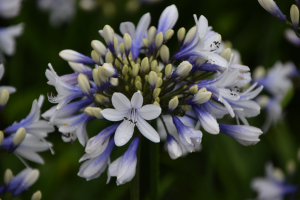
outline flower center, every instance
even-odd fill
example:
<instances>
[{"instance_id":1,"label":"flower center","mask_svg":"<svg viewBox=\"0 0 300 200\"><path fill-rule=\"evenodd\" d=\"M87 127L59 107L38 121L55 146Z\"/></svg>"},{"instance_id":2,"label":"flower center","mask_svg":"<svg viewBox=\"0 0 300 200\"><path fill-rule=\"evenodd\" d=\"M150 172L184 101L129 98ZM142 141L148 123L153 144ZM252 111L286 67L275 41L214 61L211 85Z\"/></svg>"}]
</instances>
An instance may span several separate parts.
<instances>
[{"instance_id":1,"label":"flower center","mask_svg":"<svg viewBox=\"0 0 300 200\"><path fill-rule=\"evenodd\" d=\"M136 109L133 108L128 112L127 117L124 117L124 120L126 120L130 122L131 123L135 124L136 126L137 120L137 116Z\"/></svg>"}]
</instances>

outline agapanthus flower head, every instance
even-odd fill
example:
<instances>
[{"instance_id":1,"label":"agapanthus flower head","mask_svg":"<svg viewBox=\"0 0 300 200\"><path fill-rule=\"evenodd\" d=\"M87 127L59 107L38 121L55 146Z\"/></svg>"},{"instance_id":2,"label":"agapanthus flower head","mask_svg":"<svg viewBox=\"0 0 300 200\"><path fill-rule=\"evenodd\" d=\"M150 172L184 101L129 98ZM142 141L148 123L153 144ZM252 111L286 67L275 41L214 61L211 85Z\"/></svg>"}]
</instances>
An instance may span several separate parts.
<instances>
[{"instance_id":1,"label":"agapanthus flower head","mask_svg":"<svg viewBox=\"0 0 300 200\"><path fill-rule=\"evenodd\" d=\"M156 143L160 142L160 137L153 123L159 117L161 124L159 129L164 128L167 140L166 148L171 158L174 159L200 149L203 135L204 131L217 135L221 128L225 134L230 135L244 145L253 144L259 142L260 129L249 126L246 118L258 115L260 111L259 105L252 100L261 92L262 86L256 88L256 83L245 89L251 80L249 67L234 62L234 55L230 49L225 52L219 51L221 43L221 36L208 27L208 21L203 15L198 19L194 16L195 26L186 33L185 28L181 27L177 33L178 39L174 41L181 47L171 58L169 45L175 32L173 28L178 18L178 11L175 5L171 5L164 10L160 17L157 28L150 25L150 13L144 14L136 27L132 22L124 22L119 25L121 36L111 26L106 25L99 32L104 42L96 40L91 41L92 51L90 57L72 50L62 50L60 56L70 63L76 73L58 76L50 65L46 73L49 83L57 89L57 96L50 96L49 100L57 105L42 115L53 124L59 127L59 131L63 134L64 141L73 141L78 137L79 141L85 148L85 153L80 161L87 160L81 167L78 175L89 180L98 177L108 166L108 175L117 177L117 184L123 184L131 180L135 174L136 164L138 159L136 154L141 136L144 136L152 142ZM96 136L89 138L85 128L89 120L108 120L113 123L99 132ZM109 157L114 146L122 146L130 143L129 148L122 157L109 164ZM217 120L228 114L245 123L239 126L229 125L219 125ZM205 130L200 131L200 126ZM85 65L90 65L91 69Z\"/></svg>"}]
</instances>

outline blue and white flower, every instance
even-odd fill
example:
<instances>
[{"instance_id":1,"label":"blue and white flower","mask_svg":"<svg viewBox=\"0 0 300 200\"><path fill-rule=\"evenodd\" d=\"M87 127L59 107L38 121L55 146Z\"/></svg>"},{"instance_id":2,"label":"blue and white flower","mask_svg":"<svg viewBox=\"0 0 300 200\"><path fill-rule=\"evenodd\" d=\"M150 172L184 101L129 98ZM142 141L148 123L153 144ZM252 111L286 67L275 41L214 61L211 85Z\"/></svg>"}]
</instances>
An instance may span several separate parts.
<instances>
[{"instance_id":1,"label":"blue and white flower","mask_svg":"<svg viewBox=\"0 0 300 200\"><path fill-rule=\"evenodd\" d=\"M281 11L277 5L276 4L274 0L258 0L259 3L265 10L278 19L283 22L286 22L287 20L285 16Z\"/></svg>"},{"instance_id":2,"label":"blue and white flower","mask_svg":"<svg viewBox=\"0 0 300 200\"><path fill-rule=\"evenodd\" d=\"M300 45L300 38L295 34L294 30L290 29L286 29L284 33L284 35L286 39L287 40L292 44L297 47L299 47Z\"/></svg>"},{"instance_id":3,"label":"blue and white flower","mask_svg":"<svg viewBox=\"0 0 300 200\"><path fill-rule=\"evenodd\" d=\"M154 105L147 105L143 106L143 97L140 92L136 92L132 97L130 102L126 96L121 93L114 93L112 97L112 103L115 109L109 109L111 108L104 109L101 113L107 120L112 121L119 121L124 120L119 126L116 131L115 136L115 144L118 146L122 146L129 141L133 134L135 125L137 126L139 130L145 137L154 142L159 142L160 140L159 136L156 130L148 123L144 120L151 120L155 119L159 116L161 112L161 107Z\"/></svg>"}]
</instances>

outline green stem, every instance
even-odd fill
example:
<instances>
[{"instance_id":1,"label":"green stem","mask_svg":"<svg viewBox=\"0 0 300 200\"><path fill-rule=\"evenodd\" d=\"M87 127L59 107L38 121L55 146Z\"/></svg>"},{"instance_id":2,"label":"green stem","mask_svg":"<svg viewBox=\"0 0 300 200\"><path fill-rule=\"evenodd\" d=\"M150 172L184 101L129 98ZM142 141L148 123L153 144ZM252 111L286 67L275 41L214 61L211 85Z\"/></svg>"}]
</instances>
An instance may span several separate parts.
<instances>
[{"instance_id":1,"label":"green stem","mask_svg":"<svg viewBox=\"0 0 300 200\"><path fill-rule=\"evenodd\" d=\"M159 174L159 144L157 143L150 142L150 199L153 200L158 200L158 192Z\"/></svg>"},{"instance_id":2,"label":"green stem","mask_svg":"<svg viewBox=\"0 0 300 200\"><path fill-rule=\"evenodd\" d=\"M130 199L133 200L137 200L141 199L139 198L139 194L140 180L139 182L140 174L140 160L141 138L140 139L139 146L137 152L137 161L136 172L135 176L131 182L131 192Z\"/></svg>"}]
</instances>

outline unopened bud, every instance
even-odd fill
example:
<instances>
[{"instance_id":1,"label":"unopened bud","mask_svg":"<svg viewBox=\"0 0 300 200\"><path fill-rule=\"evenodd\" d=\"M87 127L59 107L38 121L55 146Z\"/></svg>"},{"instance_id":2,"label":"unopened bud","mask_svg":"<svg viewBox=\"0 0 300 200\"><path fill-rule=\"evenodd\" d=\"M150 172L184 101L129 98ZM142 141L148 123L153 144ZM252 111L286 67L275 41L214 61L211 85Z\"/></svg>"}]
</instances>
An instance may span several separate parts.
<instances>
[{"instance_id":1,"label":"unopened bud","mask_svg":"<svg viewBox=\"0 0 300 200\"><path fill-rule=\"evenodd\" d=\"M170 57L169 48L165 45L163 45L160 50L160 56L164 64L168 63L169 61L169 55Z\"/></svg>"},{"instance_id":2,"label":"unopened bud","mask_svg":"<svg viewBox=\"0 0 300 200\"><path fill-rule=\"evenodd\" d=\"M231 57L231 49L229 48L227 48L223 50L219 55L225 59L229 62Z\"/></svg>"},{"instance_id":3,"label":"unopened bud","mask_svg":"<svg viewBox=\"0 0 300 200\"><path fill-rule=\"evenodd\" d=\"M31 200L41 200L42 196L42 195L41 191L38 191L36 192L32 195Z\"/></svg>"},{"instance_id":4,"label":"unopened bud","mask_svg":"<svg viewBox=\"0 0 300 200\"><path fill-rule=\"evenodd\" d=\"M135 84L135 88L136 86L137 90L142 90L142 83L140 81L136 81Z\"/></svg>"},{"instance_id":5,"label":"unopened bud","mask_svg":"<svg viewBox=\"0 0 300 200\"><path fill-rule=\"evenodd\" d=\"M160 78L164 77L163 76L163 74L161 73L157 73L157 76Z\"/></svg>"},{"instance_id":6,"label":"unopened bud","mask_svg":"<svg viewBox=\"0 0 300 200\"><path fill-rule=\"evenodd\" d=\"M128 55L129 55L132 43L132 39L130 35L127 33L125 33L123 37L123 41L125 49L125 54Z\"/></svg>"},{"instance_id":7,"label":"unopened bud","mask_svg":"<svg viewBox=\"0 0 300 200\"><path fill-rule=\"evenodd\" d=\"M286 164L286 170L290 176L293 176L296 170L296 165L295 161L291 159L292 160L288 160Z\"/></svg>"},{"instance_id":8,"label":"unopened bud","mask_svg":"<svg viewBox=\"0 0 300 200\"><path fill-rule=\"evenodd\" d=\"M37 180L38 179L40 172L39 174L39 170L35 169L32 170L28 173L24 179L24 182L23 180L22 185L27 185L25 186L29 187L34 184Z\"/></svg>"},{"instance_id":9,"label":"unopened bud","mask_svg":"<svg viewBox=\"0 0 300 200\"><path fill-rule=\"evenodd\" d=\"M199 66L200 66L206 62L207 60L203 58L199 57L198 57L196 61L196 65Z\"/></svg>"},{"instance_id":10,"label":"unopened bud","mask_svg":"<svg viewBox=\"0 0 300 200\"><path fill-rule=\"evenodd\" d=\"M140 81L141 83L141 77L140 76L136 76L135 81Z\"/></svg>"},{"instance_id":11,"label":"unopened bud","mask_svg":"<svg viewBox=\"0 0 300 200\"><path fill-rule=\"evenodd\" d=\"M90 116L94 116L93 109L93 107L86 107L84 111L84 113Z\"/></svg>"},{"instance_id":12,"label":"unopened bud","mask_svg":"<svg viewBox=\"0 0 300 200\"><path fill-rule=\"evenodd\" d=\"M196 26L192 27L187 33L185 39L183 43L183 46L187 46L189 43L190 45L190 43L193 39L196 33L197 28L196 27Z\"/></svg>"},{"instance_id":13,"label":"unopened bud","mask_svg":"<svg viewBox=\"0 0 300 200\"><path fill-rule=\"evenodd\" d=\"M111 77L110 80L110 84L113 86L118 86L119 84L119 80L120 79L116 78Z\"/></svg>"},{"instance_id":14,"label":"unopened bud","mask_svg":"<svg viewBox=\"0 0 300 200\"><path fill-rule=\"evenodd\" d=\"M151 63L151 71L155 71L156 67L158 66L158 62L155 60L154 59Z\"/></svg>"},{"instance_id":15,"label":"unopened bud","mask_svg":"<svg viewBox=\"0 0 300 200\"><path fill-rule=\"evenodd\" d=\"M284 180L284 175L283 171L279 168L274 168L273 175L276 180L281 182L282 181Z\"/></svg>"},{"instance_id":16,"label":"unopened bud","mask_svg":"<svg viewBox=\"0 0 300 200\"><path fill-rule=\"evenodd\" d=\"M112 28L108 25L105 25L103 29L103 36L105 40L105 41L107 44L108 45L112 44L114 39L114 32Z\"/></svg>"},{"instance_id":17,"label":"unopened bud","mask_svg":"<svg viewBox=\"0 0 300 200\"><path fill-rule=\"evenodd\" d=\"M15 146L19 146L23 141L26 135L26 130L22 127L18 129L16 133L15 133L13 137L12 142L14 145Z\"/></svg>"},{"instance_id":18,"label":"unopened bud","mask_svg":"<svg viewBox=\"0 0 300 200\"><path fill-rule=\"evenodd\" d=\"M155 40L155 44L157 49L159 49L161 46L163 42L163 33L161 32L157 34Z\"/></svg>"},{"instance_id":19,"label":"unopened bud","mask_svg":"<svg viewBox=\"0 0 300 200\"><path fill-rule=\"evenodd\" d=\"M190 89L189 87L189 92L193 94L196 94L198 91L198 87L199 86L196 85L192 86Z\"/></svg>"},{"instance_id":20,"label":"unopened bud","mask_svg":"<svg viewBox=\"0 0 300 200\"><path fill-rule=\"evenodd\" d=\"M149 74L149 83L151 87L152 90L155 90L153 89L157 86L156 85L158 78L156 72L151 71Z\"/></svg>"},{"instance_id":21,"label":"unopened bud","mask_svg":"<svg viewBox=\"0 0 300 200\"><path fill-rule=\"evenodd\" d=\"M211 92L206 90L206 88L201 88L193 98L192 96L193 101L192 99L193 102L198 104L202 104L206 102L210 99L212 94Z\"/></svg>"},{"instance_id":22,"label":"unopened bud","mask_svg":"<svg viewBox=\"0 0 300 200\"><path fill-rule=\"evenodd\" d=\"M114 38L114 51L115 49L114 53L117 49L118 45L118 40L115 36Z\"/></svg>"},{"instance_id":23,"label":"unopened bud","mask_svg":"<svg viewBox=\"0 0 300 200\"><path fill-rule=\"evenodd\" d=\"M172 64L168 64L165 69L165 73L166 77L169 77L171 75L172 71Z\"/></svg>"},{"instance_id":24,"label":"unopened bud","mask_svg":"<svg viewBox=\"0 0 300 200\"><path fill-rule=\"evenodd\" d=\"M149 46L149 42L147 38L143 38L142 41L144 45L144 46L148 48Z\"/></svg>"},{"instance_id":25,"label":"unopened bud","mask_svg":"<svg viewBox=\"0 0 300 200\"><path fill-rule=\"evenodd\" d=\"M117 68L121 68L122 63L119 61L122 60L121 56L117 56L119 57L115 59L115 65Z\"/></svg>"},{"instance_id":26,"label":"unopened bud","mask_svg":"<svg viewBox=\"0 0 300 200\"><path fill-rule=\"evenodd\" d=\"M169 107L169 112L173 112L175 110L179 103L178 97L177 96L173 98L169 101L168 109Z\"/></svg>"},{"instance_id":27,"label":"unopened bud","mask_svg":"<svg viewBox=\"0 0 300 200\"><path fill-rule=\"evenodd\" d=\"M153 95L153 99L156 99L159 95L161 91L161 89L160 88L156 88L155 90L154 88Z\"/></svg>"},{"instance_id":28,"label":"unopened bud","mask_svg":"<svg viewBox=\"0 0 300 200\"><path fill-rule=\"evenodd\" d=\"M296 5L292 5L291 10L290 8L290 13L291 21L293 25L294 31L298 32L299 18L299 10L297 6Z\"/></svg>"},{"instance_id":29,"label":"unopened bud","mask_svg":"<svg viewBox=\"0 0 300 200\"><path fill-rule=\"evenodd\" d=\"M174 30L170 29L166 31L164 37L164 41L168 41L174 34Z\"/></svg>"},{"instance_id":30,"label":"unopened bud","mask_svg":"<svg viewBox=\"0 0 300 200\"><path fill-rule=\"evenodd\" d=\"M135 64L133 67L132 72L133 77L136 77L138 75L140 67L139 68L139 64Z\"/></svg>"},{"instance_id":31,"label":"unopened bud","mask_svg":"<svg viewBox=\"0 0 300 200\"><path fill-rule=\"evenodd\" d=\"M124 54L125 52L124 42L123 44L122 42L119 46L119 50L121 54Z\"/></svg>"},{"instance_id":32,"label":"unopened bud","mask_svg":"<svg viewBox=\"0 0 300 200\"><path fill-rule=\"evenodd\" d=\"M148 41L149 45L152 45L154 42L156 34L156 30L157 31L155 27L153 26L151 26L148 31Z\"/></svg>"},{"instance_id":33,"label":"unopened bud","mask_svg":"<svg viewBox=\"0 0 300 200\"><path fill-rule=\"evenodd\" d=\"M182 61L178 67L177 67L175 71L172 75L172 78L175 78L179 76L180 77L186 76L190 71L192 69L192 65L187 61L183 61L183 63Z\"/></svg>"},{"instance_id":34,"label":"unopened bud","mask_svg":"<svg viewBox=\"0 0 300 200\"><path fill-rule=\"evenodd\" d=\"M146 75L145 77L145 81L148 82L149 80L149 75Z\"/></svg>"},{"instance_id":35,"label":"unopened bud","mask_svg":"<svg viewBox=\"0 0 300 200\"><path fill-rule=\"evenodd\" d=\"M143 73L147 72L149 68L149 61L148 57L146 57L142 60L141 65L141 69Z\"/></svg>"},{"instance_id":36,"label":"unopened bud","mask_svg":"<svg viewBox=\"0 0 300 200\"><path fill-rule=\"evenodd\" d=\"M93 110L93 115L97 118L99 119L103 119L104 118L102 114L101 113L102 109L98 107L93 107L92 112Z\"/></svg>"},{"instance_id":37,"label":"unopened bud","mask_svg":"<svg viewBox=\"0 0 300 200\"><path fill-rule=\"evenodd\" d=\"M105 59L106 63L113 63L114 60L113 55L110 51L108 51L105 56Z\"/></svg>"},{"instance_id":38,"label":"unopened bud","mask_svg":"<svg viewBox=\"0 0 300 200\"><path fill-rule=\"evenodd\" d=\"M257 103L259 104L261 108L265 108L269 103L270 102L270 98L266 95L260 95L257 99Z\"/></svg>"},{"instance_id":39,"label":"unopened bud","mask_svg":"<svg viewBox=\"0 0 300 200\"><path fill-rule=\"evenodd\" d=\"M9 98L9 94L8 90L4 89L0 92L0 111L2 106L3 108L6 104Z\"/></svg>"},{"instance_id":40,"label":"unopened bud","mask_svg":"<svg viewBox=\"0 0 300 200\"><path fill-rule=\"evenodd\" d=\"M160 108L160 106L159 102L155 101L154 100L153 105L159 106Z\"/></svg>"},{"instance_id":41,"label":"unopened bud","mask_svg":"<svg viewBox=\"0 0 300 200\"><path fill-rule=\"evenodd\" d=\"M156 85L156 88L162 87L161 86L163 82L162 78L158 77Z\"/></svg>"},{"instance_id":42,"label":"unopened bud","mask_svg":"<svg viewBox=\"0 0 300 200\"><path fill-rule=\"evenodd\" d=\"M95 63L100 63L100 57L98 53L98 51L97 53L94 49L93 51L92 49L91 56Z\"/></svg>"},{"instance_id":43,"label":"unopened bud","mask_svg":"<svg viewBox=\"0 0 300 200\"><path fill-rule=\"evenodd\" d=\"M187 105L182 105L181 107L184 112L186 112L189 108L191 106Z\"/></svg>"},{"instance_id":44,"label":"unopened bud","mask_svg":"<svg viewBox=\"0 0 300 200\"><path fill-rule=\"evenodd\" d=\"M5 173L4 174L4 183L7 187L13 178L13 174L11 170L10 169L6 169Z\"/></svg>"},{"instance_id":45,"label":"unopened bud","mask_svg":"<svg viewBox=\"0 0 300 200\"><path fill-rule=\"evenodd\" d=\"M4 138L4 135L2 131L0 131L0 147L2 143Z\"/></svg>"},{"instance_id":46,"label":"unopened bud","mask_svg":"<svg viewBox=\"0 0 300 200\"><path fill-rule=\"evenodd\" d=\"M103 43L97 40L93 40L91 43L92 48L99 54L102 56L104 56L106 53L106 48Z\"/></svg>"},{"instance_id":47,"label":"unopened bud","mask_svg":"<svg viewBox=\"0 0 300 200\"><path fill-rule=\"evenodd\" d=\"M259 66L255 68L257 69L254 70L253 75L254 79L260 79L264 77L266 73L266 71L264 67L263 66Z\"/></svg>"},{"instance_id":48,"label":"unopened bud","mask_svg":"<svg viewBox=\"0 0 300 200\"><path fill-rule=\"evenodd\" d=\"M122 69L122 74L125 75L128 73L128 67L129 66L125 65L124 66Z\"/></svg>"},{"instance_id":49,"label":"unopened bud","mask_svg":"<svg viewBox=\"0 0 300 200\"><path fill-rule=\"evenodd\" d=\"M187 30L183 27L179 29L177 33L178 42L181 43L185 36L186 31Z\"/></svg>"},{"instance_id":50,"label":"unopened bud","mask_svg":"<svg viewBox=\"0 0 300 200\"><path fill-rule=\"evenodd\" d=\"M107 77L111 77L116 75L116 71L112 66L112 65L108 63L104 63L100 70L102 74L103 74Z\"/></svg>"},{"instance_id":51,"label":"unopened bud","mask_svg":"<svg viewBox=\"0 0 300 200\"><path fill-rule=\"evenodd\" d=\"M91 90L89 80L85 74L80 73L78 76L78 82L79 86L83 93L87 95L88 94L90 94Z\"/></svg>"},{"instance_id":52,"label":"unopened bud","mask_svg":"<svg viewBox=\"0 0 300 200\"><path fill-rule=\"evenodd\" d=\"M157 98L156 96L155 101L160 102L160 98L158 96Z\"/></svg>"},{"instance_id":53,"label":"unopened bud","mask_svg":"<svg viewBox=\"0 0 300 200\"><path fill-rule=\"evenodd\" d=\"M94 96L96 101L100 103L109 103L110 101L111 100L107 97L100 94L97 94Z\"/></svg>"}]
</instances>

